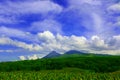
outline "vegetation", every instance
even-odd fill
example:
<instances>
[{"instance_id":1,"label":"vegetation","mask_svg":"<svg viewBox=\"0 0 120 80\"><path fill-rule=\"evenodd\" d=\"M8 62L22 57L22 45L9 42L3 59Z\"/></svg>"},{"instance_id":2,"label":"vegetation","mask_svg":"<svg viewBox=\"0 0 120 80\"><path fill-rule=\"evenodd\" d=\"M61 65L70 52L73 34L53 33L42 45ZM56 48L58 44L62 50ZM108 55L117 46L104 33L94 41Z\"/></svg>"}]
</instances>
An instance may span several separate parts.
<instances>
[{"instance_id":1,"label":"vegetation","mask_svg":"<svg viewBox=\"0 0 120 80\"><path fill-rule=\"evenodd\" d=\"M0 63L0 71L10 71L8 72L13 71L33 71L48 70L59 70L65 68L77 68L82 69L89 70L97 72L103 72L101 73L108 72L113 72L119 70L120 70L120 56L94 56L88 55L90 56L85 55L87 56L83 55L82 57L82 55L78 56L74 55L72 56L66 57L50 58L45 59L33 60L20 61L14 62L6 62Z\"/></svg>"},{"instance_id":2,"label":"vegetation","mask_svg":"<svg viewBox=\"0 0 120 80\"><path fill-rule=\"evenodd\" d=\"M24 71L26 72L22 71L8 72L0 72L0 80L120 80L120 76L118 75L120 75L120 71L116 72L108 73L97 73L85 70L82 70L74 68L65 68L67 69L57 70L50 70L34 71Z\"/></svg>"},{"instance_id":3,"label":"vegetation","mask_svg":"<svg viewBox=\"0 0 120 80\"><path fill-rule=\"evenodd\" d=\"M15 62L4 62L0 63L0 80L18 80L19 77L19 80L62 80L60 79L65 80L120 80L120 56L108 56L100 55L102 56L90 55L79 55L74 54L72 55L66 55L59 57L54 58L50 58L34 60L17 61Z\"/></svg>"}]
</instances>

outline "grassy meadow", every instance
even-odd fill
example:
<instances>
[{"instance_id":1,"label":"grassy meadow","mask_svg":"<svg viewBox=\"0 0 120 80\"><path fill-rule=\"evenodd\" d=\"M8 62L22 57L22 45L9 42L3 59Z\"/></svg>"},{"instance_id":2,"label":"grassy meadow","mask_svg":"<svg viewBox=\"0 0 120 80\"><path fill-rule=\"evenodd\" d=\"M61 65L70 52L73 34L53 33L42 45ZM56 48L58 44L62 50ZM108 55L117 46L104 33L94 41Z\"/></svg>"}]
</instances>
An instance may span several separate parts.
<instances>
[{"instance_id":1,"label":"grassy meadow","mask_svg":"<svg viewBox=\"0 0 120 80\"><path fill-rule=\"evenodd\" d=\"M22 71L8 72L0 72L0 80L120 80L120 71L113 72L107 73L98 73L89 71L76 69L72 68L68 68L70 69L56 70L51 70L35 71L24 71L26 72Z\"/></svg>"}]
</instances>

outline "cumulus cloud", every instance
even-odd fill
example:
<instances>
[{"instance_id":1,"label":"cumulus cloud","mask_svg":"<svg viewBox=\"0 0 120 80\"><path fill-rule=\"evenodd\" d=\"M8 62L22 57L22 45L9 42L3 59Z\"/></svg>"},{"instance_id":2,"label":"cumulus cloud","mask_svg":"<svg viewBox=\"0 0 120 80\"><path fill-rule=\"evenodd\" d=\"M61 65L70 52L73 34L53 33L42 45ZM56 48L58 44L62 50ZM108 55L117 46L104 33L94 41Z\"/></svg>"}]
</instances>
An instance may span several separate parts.
<instances>
[{"instance_id":1,"label":"cumulus cloud","mask_svg":"<svg viewBox=\"0 0 120 80\"><path fill-rule=\"evenodd\" d=\"M91 39L87 39L86 37L82 36L74 36L76 35L68 36L63 36L59 34L55 35L54 36L51 32L48 31L41 33L38 34L39 39L43 39L43 43L41 45L44 51L45 50L49 52L53 50L55 50L59 52L63 52L64 53L65 51L72 50L83 50L89 52L102 53L104 51L106 53L111 54L113 54L108 52L110 51L111 53L113 49L113 53L115 49L116 53L118 49L119 50L120 49L119 40L119 36L113 36L112 39L109 40L108 38L107 40L100 38L102 37L96 36L92 36ZM112 46L110 45L113 44Z\"/></svg>"},{"instance_id":2,"label":"cumulus cloud","mask_svg":"<svg viewBox=\"0 0 120 80\"><path fill-rule=\"evenodd\" d=\"M42 33L38 33L37 35L39 39L40 40L44 42L51 42L55 40L55 36L50 32L48 31L46 31Z\"/></svg>"},{"instance_id":3,"label":"cumulus cloud","mask_svg":"<svg viewBox=\"0 0 120 80\"><path fill-rule=\"evenodd\" d=\"M120 44L119 46L120 42L119 43L120 39L120 36L118 35L114 36L110 39L105 39L107 40L100 38L102 37L97 36L93 36L89 39L83 36L74 36L76 35L68 36L63 36L59 34L55 35L49 31L45 31L42 33L43 32L36 34L38 35L36 35L39 41L39 43L33 44L35 43L27 44L27 43L15 40L13 40L7 37L0 37L0 45L11 45L17 47L22 48L26 50L42 53L44 53L45 54L50 52L54 50L55 51L62 53L63 53L69 50L79 50L89 52L101 53L104 52L110 54L112 54L111 52L115 52L113 51L117 52L113 54L117 54L118 54L118 50L120 49ZM35 54L33 57L28 56L30 57L28 58L32 58L34 57L36 58ZM40 43L42 44L39 44Z\"/></svg>"},{"instance_id":4,"label":"cumulus cloud","mask_svg":"<svg viewBox=\"0 0 120 80\"><path fill-rule=\"evenodd\" d=\"M29 61L30 60L34 60L38 59L38 56L35 54L31 56L28 56Z\"/></svg>"},{"instance_id":5,"label":"cumulus cloud","mask_svg":"<svg viewBox=\"0 0 120 80\"><path fill-rule=\"evenodd\" d=\"M43 46L45 50L45 48L50 51L51 51L55 49L56 50L60 50L60 49L64 50L65 49L66 51L67 48L65 44L65 42L62 42L66 39L68 39L68 37L65 37L64 35L64 37L58 34L57 36L53 35L51 32L47 31L43 32L45 33L39 33L38 35L39 39L44 41L44 43L42 43L42 48ZM61 37L61 39L58 38ZM64 45L62 45L63 43ZM63 48L61 47L63 46Z\"/></svg>"},{"instance_id":6,"label":"cumulus cloud","mask_svg":"<svg viewBox=\"0 0 120 80\"><path fill-rule=\"evenodd\" d=\"M120 35L116 35L118 36L113 36L112 40L111 38L111 43L110 43L113 48L116 49L120 49Z\"/></svg>"},{"instance_id":7,"label":"cumulus cloud","mask_svg":"<svg viewBox=\"0 0 120 80\"><path fill-rule=\"evenodd\" d=\"M19 56L19 59L22 60L34 60L39 59L38 55L34 54L35 55L25 56Z\"/></svg>"},{"instance_id":8,"label":"cumulus cloud","mask_svg":"<svg viewBox=\"0 0 120 80\"><path fill-rule=\"evenodd\" d=\"M24 56L19 56L20 60L26 60L26 57Z\"/></svg>"},{"instance_id":9,"label":"cumulus cloud","mask_svg":"<svg viewBox=\"0 0 120 80\"><path fill-rule=\"evenodd\" d=\"M20 47L27 50L34 51L40 51L42 53L47 52L47 53L51 51L56 50L56 51L64 53L66 51L75 49L73 50L81 50L93 52L100 53L103 51L107 51L105 52L109 53L110 49L112 53L112 50L119 50L120 48L119 42L120 38L120 36L113 36L110 40L106 40L106 41L98 36L92 36L91 39L88 40L88 39L82 36L74 36L76 35L68 36L63 36L59 34L55 35L54 36L51 32L47 31L44 31L46 32L40 33L37 35L40 42L43 42L40 44L35 44L37 45L31 44L27 44L23 42L18 41L9 39L10 38L1 38L0 40L0 44L3 45L12 45L18 47Z\"/></svg>"},{"instance_id":10,"label":"cumulus cloud","mask_svg":"<svg viewBox=\"0 0 120 80\"><path fill-rule=\"evenodd\" d=\"M92 49L100 51L98 50L105 50L109 48L108 46L103 39L99 39L101 38L97 36L92 36L91 41L91 45L90 45Z\"/></svg>"}]
</instances>

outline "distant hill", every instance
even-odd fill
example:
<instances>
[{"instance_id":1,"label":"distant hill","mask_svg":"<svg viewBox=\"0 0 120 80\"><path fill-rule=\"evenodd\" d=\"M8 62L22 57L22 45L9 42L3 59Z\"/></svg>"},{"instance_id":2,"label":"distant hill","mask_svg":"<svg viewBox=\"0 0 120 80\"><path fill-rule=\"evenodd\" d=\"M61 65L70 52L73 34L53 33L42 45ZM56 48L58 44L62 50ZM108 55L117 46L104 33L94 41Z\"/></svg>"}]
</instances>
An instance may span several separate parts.
<instances>
[{"instance_id":1,"label":"distant hill","mask_svg":"<svg viewBox=\"0 0 120 80\"><path fill-rule=\"evenodd\" d=\"M77 56L81 54L88 54L80 51L75 50L71 50L69 51L68 51L63 54L58 53L55 51L50 52L49 54L43 57L44 58L48 58L61 57L66 57Z\"/></svg>"},{"instance_id":2,"label":"distant hill","mask_svg":"<svg viewBox=\"0 0 120 80\"><path fill-rule=\"evenodd\" d=\"M72 50L68 51L65 53L63 54L84 54L86 53L79 51L75 50Z\"/></svg>"},{"instance_id":3,"label":"distant hill","mask_svg":"<svg viewBox=\"0 0 120 80\"><path fill-rule=\"evenodd\" d=\"M76 68L88 70L96 72L112 72L120 70L120 56L99 56L91 55L93 56L86 55L72 54L68 56L71 56L69 57L62 57L62 56L54 58L47 58L34 60L17 61L15 62L4 62L0 63L0 72L4 72L4 71L8 72L15 71L34 71L49 70L60 70L66 68ZM55 54L58 52L52 51L49 55L48 57L52 57L51 56L52 53L52 56L57 56L53 54ZM59 55L58 53L57 57Z\"/></svg>"},{"instance_id":4,"label":"distant hill","mask_svg":"<svg viewBox=\"0 0 120 80\"><path fill-rule=\"evenodd\" d=\"M50 52L49 54L43 57L44 58L48 58L61 57L76 57L81 55L88 56L86 57L91 56L111 56L107 54L97 54L85 52L80 51L76 50L70 50L68 51L63 54L58 53L55 51Z\"/></svg>"},{"instance_id":5,"label":"distant hill","mask_svg":"<svg viewBox=\"0 0 120 80\"><path fill-rule=\"evenodd\" d=\"M51 52L47 55L42 58L51 58L61 56L61 54L56 52L57 51L53 51Z\"/></svg>"}]
</instances>

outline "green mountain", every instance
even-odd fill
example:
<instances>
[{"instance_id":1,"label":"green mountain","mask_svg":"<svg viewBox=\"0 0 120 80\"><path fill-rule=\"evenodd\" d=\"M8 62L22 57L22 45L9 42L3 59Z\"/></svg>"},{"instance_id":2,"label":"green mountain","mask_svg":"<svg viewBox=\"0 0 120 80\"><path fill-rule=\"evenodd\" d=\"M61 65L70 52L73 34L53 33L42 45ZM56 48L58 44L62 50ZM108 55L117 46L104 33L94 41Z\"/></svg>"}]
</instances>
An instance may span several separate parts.
<instances>
[{"instance_id":1,"label":"green mountain","mask_svg":"<svg viewBox=\"0 0 120 80\"><path fill-rule=\"evenodd\" d=\"M48 70L60 70L66 68L77 68L81 69L94 71L97 72L111 72L115 71L120 70L120 56L97 56L92 54L86 55L73 54L69 55L65 54L59 57L51 58L47 58L35 60L27 60L23 61L9 62L4 62L0 63L0 71L33 71Z\"/></svg>"}]
</instances>

